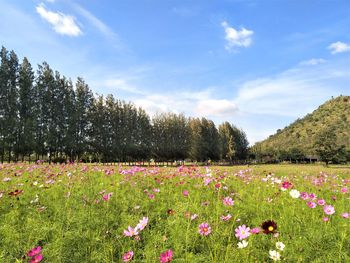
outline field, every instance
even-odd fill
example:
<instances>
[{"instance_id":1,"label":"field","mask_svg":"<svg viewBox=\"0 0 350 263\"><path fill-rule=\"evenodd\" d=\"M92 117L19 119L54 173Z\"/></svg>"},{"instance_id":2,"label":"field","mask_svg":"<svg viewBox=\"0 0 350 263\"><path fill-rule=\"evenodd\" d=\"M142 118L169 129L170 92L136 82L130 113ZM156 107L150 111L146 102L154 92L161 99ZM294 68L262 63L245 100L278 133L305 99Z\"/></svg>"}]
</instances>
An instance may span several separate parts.
<instances>
[{"instance_id":1,"label":"field","mask_svg":"<svg viewBox=\"0 0 350 263\"><path fill-rule=\"evenodd\" d=\"M286 262L350 262L350 169L345 167L332 167L297 165L276 165L220 167L215 166L205 167L127 167L75 164L58 165L38 164L2 164L0 170L0 262L192 262L268 262L280 260Z\"/></svg>"}]
</instances>

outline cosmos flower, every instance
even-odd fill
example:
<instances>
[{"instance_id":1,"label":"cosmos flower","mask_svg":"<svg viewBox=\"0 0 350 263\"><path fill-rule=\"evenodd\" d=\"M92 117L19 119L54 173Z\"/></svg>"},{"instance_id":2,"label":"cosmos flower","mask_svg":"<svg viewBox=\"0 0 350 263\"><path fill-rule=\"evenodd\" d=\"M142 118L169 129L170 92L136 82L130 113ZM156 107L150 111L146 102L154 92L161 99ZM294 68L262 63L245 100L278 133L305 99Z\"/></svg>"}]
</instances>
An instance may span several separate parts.
<instances>
[{"instance_id":1,"label":"cosmos flower","mask_svg":"<svg viewBox=\"0 0 350 263\"><path fill-rule=\"evenodd\" d=\"M133 228L130 226L129 225L127 230L124 230L124 236L128 236L130 237L138 235L138 231L137 227L135 228Z\"/></svg>"},{"instance_id":2,"label":"cosmos flower","mask_svg":"<svg viewBox=\"0 0 350 263\"><path fill-rule=\"evenodd\" d=\"M135 228L136 231L140 230L141 231L147 226L148 222L148 217L143 217L139 222Z\"/></svg>"},{"instance_id":3,"label":"cosmos flower","mask_svg":"<svg viewBox=\"0 0 350 263\"><path fill-rule=\"evenodd\" d=\"M267 234L271 234L275 232L277 228L277 226L276 222L272 221L273 220L269 220L264 222L263 221L261 228L262 228L264 233Z\"/></svg>"},{"instance_id":4,"label":"cosmos flower","mask_svg":"<svg viewBox=\"0 0 350 263\"><path fill-rule=\"evenodd\" d=\"M39 247L36 247L32 249L28 252L27 253L28 256L30 257L34 257L36 255L40 254L42 249L41 246L37 246Z\"/></svg>"},{"instance_id":5,"label":"cosmos flower","mask_svg":"<svg viewBox=\"0 0 350 263\"><path fill-rule=\"evenodd\" d=\"M276 242L276 248L281 251L283 251L285 247L285 244L282 242Z\"/></svg>"},{"instance_id":6,"label":"cosmos flower","mask_svg":"<svg viewBox=\"0 0 350 263\"><path fill-rule=\"evenodd\" d=\"M193 214L191 217L191 219L192 221L196 219L198 216L197 214Z\"/></svg>"},{"instance_id":7,"label":"cosmos flower","mask_svg":"<svg viewBox=\"0 0 350 263\"><path fill-rule=\"evenodd\" d=\"M225 215L227 216L223 215L219 218L224 221L227 221L231 219L232 217L232 215L230 214Z\"/></svg>"},{"instance_id":8,"label":"cosmos flower","mask_svg":"<svg viewBox=\"0 0 350 263\"><path fill-rule=\"evenodd\" d=\"M234 204L234 202L231 197L225 197L222 202L223 202L224 205L229 206L233 206Z\"/></svg>"},{"instance_id":9,"label":"cosmos flower","mask_svg":"<svg viewBox=\"0 0 350 263\"><path fill-rule=\"evenodd\" d=\"M317 206L315 202L310 201L308 202L307 203L308 207L313 209L314 208Z\"/></svg>"},{"instance_id":10,"label":"cosmos flower","mask_svg":"<svg viewBox=\"0 0 350 263\"><path fill-rule=\"evenodd\" d=\"M163 263L171 262L172 260L173 254L172 250L168 250L165 252L160 254L160 262Z\"/></svg>"},{"instance_id":11,"label":"cosmos flower","mask_svg":"<svg viewBox=\"0 0 350 263\"><path fill-rule=\"evenodd\" d=\"M250 230L250 228L245 226L246 225L242 225L235 229L236 234L234 235L241 240L242 240L250 236L251 235Z\"/></svg>"},{"instance_id":12,"label":"cosmos flower","mask_svg":"<svg viewBox=\"0 0 350 263\"><path fill-rule=\"evenodd\" d=\"M290 192L290 196L293 198L299 198L300 196L300 192L298 190L294 189L293 188Z\"/></svg>"},{"instance_id":13,"label":"cosmos flower","mask_svg":"<svg viewBox=\"0 0 350 263\"><path fill-rule=\"evenodd\" d=\"M258 234L259 233L261 229L258 227L251 229L250 233L251 232L253 234Z\"/></svg>"},{"instance_id":14,"label":"cosmos flower","mask_svg":"<svg viewBox=\"0 0 350 263\"><path fill-rule=\"evenodd\" d=\"M318 199L317 202L318 205L322 206L326 204L325 200L321 199Z\"/></svg>"},{"instance_id":15,"label":"cosmos flower","mask_svg":"<svg viewBox=\"0 0 350 263\"><path fill-rule=\"evenodd\" d=\"M122 256L122 260L125 262L127 262L131 261L134 255L134 253L132 250L127 252Z\"/></svg>"},{"instance_id":16,"label":"cosmos flower","mask_svg":"<svg viewBox=\"0 0 350 263\"><path fill-rule=\"evenodd\" d=\"M342 213L342 217L345 218L350 218L350 214L346 212L347 213Z\"/></svg>"},{"instance_id":17,"label":"cosmos flower","mask_svg":"<svg viewBox=\"0 0 350 263\"><path fill-rule=\"evenodd\" d=\"M243 249L243 248L247 247L248 243L247 241L243 240L240 242L238 242L237 246L239 249Z\"/></svg>"},{"instance_id":18,"label":"cosmos flower","mask_svg":"<svg viewBox=\"0 0 350 263\"><path fill-rule=\"evenodd\" d=\"M189 193L189 191L188 190L184 190L183 193L183 194L184 197L188 197Z\"/></svg>"},{"instance_id":19,"label":"cosmos flower","mask_svg":"<svg viewBox=\"0 0 350 263\"><path fill-rule=\"evenodd\" d=\"M36 255L31 258L29 262L32 263L38 263L42 261L43 257L43 255L41 254L37 254L39 255Z\"/></svg>"},{"instance_id":20,"label":"cosmos flower","mask_svg":"<svg viewBox=\"0 0 350 263\"><path fill-rule=\"evenodd\" d=\"M300 194L300 198L304 200L307 200L309 198L309 194L307 192L303 192Z\"/></svg>"},{"instance_id":21,"label":"cosmos flower","mask_svg":"<svg viewBox=\"0 0 350 263\"><path fill-rule=\"evenodd\" d=\"M333 206L329 205L325 205L323 211L324 209L324 213L328 215L331 215L335 213L335 210Z\"/></svg>"},{"instance_id":22,"label":"cosmos flower","mask_svg":"<svg viewBox=\"0 0 350 263\"><path fill-rule=\"evenodd\" d=\"M283 181L285 182L282 182L281 186L281 190L285 191L286 190L292 187L293 185L293 184L287 181Z\"/></svg>"},{"instance_id":23,"label":"cosmos flower","mask_svg":"<svg viewBox=\"0 0 350 263\"><path fill-rule=\"evenodd\" d=\"M208 223L203 223L199 225L198 230L200 235L203 235L208 236L211 232L211 228Z\"/></svg>"},{"instance_id":24,"label":"cosmos flower","mask_svg":"<svg viewBox=\"0 0 350 263\"><path fill-rule=\"evenodd\" d=\"M102 196L102 197L104 201L108 201L111 197L113 194L112 192L109 193Z\"/></svg>"},{"instance_id":25,"label":"cosmos flower","mask_svg":"<svg viewBox=\"0 0 350 263\"><path fill-rule=\"evenodd\" d=\"M269 253L269 257L274 261L279 261L280 259L280 253L278 251L274 250L270 250Z\"/></svg>"}]
</instances>

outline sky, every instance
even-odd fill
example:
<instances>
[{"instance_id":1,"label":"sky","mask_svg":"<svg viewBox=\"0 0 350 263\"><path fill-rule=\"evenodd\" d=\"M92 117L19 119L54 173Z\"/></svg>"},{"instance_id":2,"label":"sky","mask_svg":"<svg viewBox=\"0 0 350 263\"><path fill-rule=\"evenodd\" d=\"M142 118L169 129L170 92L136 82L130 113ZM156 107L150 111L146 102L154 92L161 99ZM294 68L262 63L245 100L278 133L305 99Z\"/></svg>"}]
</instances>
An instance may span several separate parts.
<instances>
[{"instance_id":1,"label":"sky","mask_svg":"<svg viewBox=\"0 0 350 263\"><path fill-rule=\"evenodd\" d=\"M187 116L209 118L218 125L224 121L228 121L245 131L251 145L265 138L316 109L320 105L333 96L350 95L350 1L327 0L186 0L71 0L0 0L0 45L16 52L20 59L27 57L35 69L45 60L53 69L74 80L79 76L83 77L94 93L102 95L113 94L116 98L133 102L147 111L151 116L163 112L183 113Z\"/></svg>"}]
</instances>

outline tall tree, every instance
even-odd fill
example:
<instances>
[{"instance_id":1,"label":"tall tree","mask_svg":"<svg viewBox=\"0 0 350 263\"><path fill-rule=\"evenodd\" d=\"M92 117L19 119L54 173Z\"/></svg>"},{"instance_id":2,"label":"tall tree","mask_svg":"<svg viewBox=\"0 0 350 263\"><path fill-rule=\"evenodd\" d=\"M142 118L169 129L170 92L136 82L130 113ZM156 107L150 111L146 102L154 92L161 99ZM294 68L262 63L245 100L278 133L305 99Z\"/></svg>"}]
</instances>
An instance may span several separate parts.
<instances>
[{"instance_id":1,"label":"tall tree","mask_svg":"<svg viewBox=\"0 0 350 263\"><path fill-rule=\"evenodd\" d=\"M33 82L34 80L34 73L32 67L27 58L24 58L22 63L19 69L19 78L18 82L19 92L19 115L18 136L17 153L22 155L22 161L25 155L30 155L33 150L34 146L34 98L35 94Z\"/></svg>"}]
</instances>

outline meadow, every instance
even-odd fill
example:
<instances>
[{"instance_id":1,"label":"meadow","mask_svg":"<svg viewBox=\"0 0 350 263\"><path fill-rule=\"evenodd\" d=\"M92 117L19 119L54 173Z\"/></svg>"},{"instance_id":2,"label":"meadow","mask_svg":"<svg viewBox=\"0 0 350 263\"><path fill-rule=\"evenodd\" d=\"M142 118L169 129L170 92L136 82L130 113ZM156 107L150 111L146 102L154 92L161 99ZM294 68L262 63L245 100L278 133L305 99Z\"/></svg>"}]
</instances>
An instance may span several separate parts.
<instances>
[{"instance_id":1,"label":"meadow","mask_svg":"<svg viewBox=\"0 0 350 263\"><path fill-rule=\"evenodd\" d=\"M78 164L65 164L61 165L12 163L0 165L0 262L173 262L271 262L275 261L294 262L350 262L350 167L326 167L319 165L268 165L223 167L213 166L204 167L190 166L168 167L131 167Z\"/></svg>"}]
</instances>

